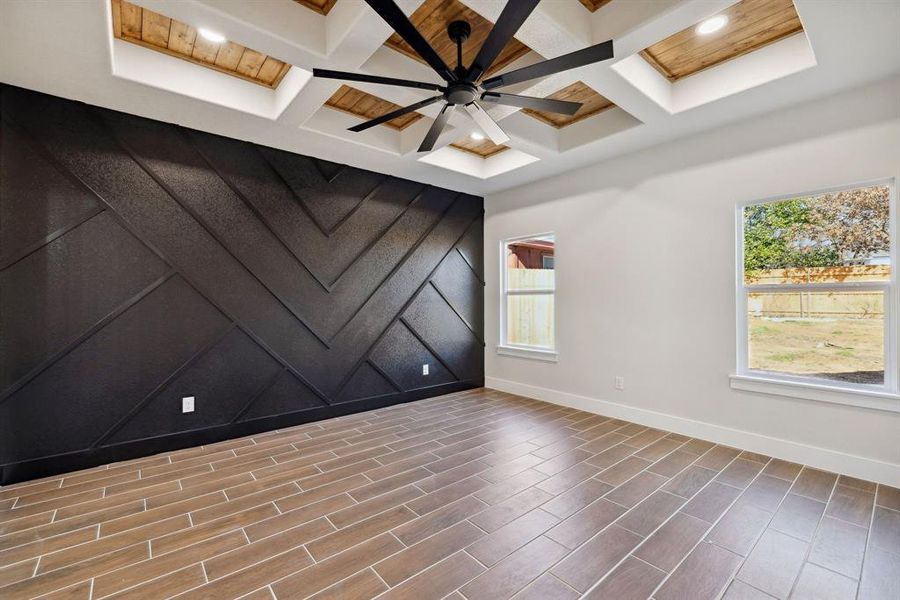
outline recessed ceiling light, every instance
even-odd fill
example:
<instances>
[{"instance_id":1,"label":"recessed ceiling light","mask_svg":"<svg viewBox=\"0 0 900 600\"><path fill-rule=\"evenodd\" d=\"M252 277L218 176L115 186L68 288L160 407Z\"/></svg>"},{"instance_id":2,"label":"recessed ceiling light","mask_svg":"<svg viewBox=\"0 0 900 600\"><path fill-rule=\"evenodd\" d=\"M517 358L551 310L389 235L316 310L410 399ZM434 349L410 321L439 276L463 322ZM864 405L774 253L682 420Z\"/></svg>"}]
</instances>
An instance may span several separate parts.
<instances>
[{"instance_id":1,"label":"recessed ceiling light","mask_svg":"<svg viewBox=\"0 0 900 600\"><path fill-rule=\"evenodd\" d=\"M724 15L717 15L700 23L696 29L697 33L703 35L707 35L719 30L726 25L728 21L728 17Z\"/></svg>"},{"instance_id":2,"label":"recessed ceiling light","mask_svg":"<svg viewBox=\"0 0 900 600\"><path fill-rule=\"evenodd\" d=\"M485 135L480 132L472 132L470 135L471 140L480 141L485 139Z\"/></svg>"},{"instance_id":3,"label":"recessed ceiling light","mask_svg":"<svg viewBox=\"0 0 900 600\"><path fill-rule=\"evenodd\" d=\"M200 35L209 41L215 43L220 43L225 41L225 37L221 34L215 32L205 28L197 28Z\"/></svg>"}]
</instances>

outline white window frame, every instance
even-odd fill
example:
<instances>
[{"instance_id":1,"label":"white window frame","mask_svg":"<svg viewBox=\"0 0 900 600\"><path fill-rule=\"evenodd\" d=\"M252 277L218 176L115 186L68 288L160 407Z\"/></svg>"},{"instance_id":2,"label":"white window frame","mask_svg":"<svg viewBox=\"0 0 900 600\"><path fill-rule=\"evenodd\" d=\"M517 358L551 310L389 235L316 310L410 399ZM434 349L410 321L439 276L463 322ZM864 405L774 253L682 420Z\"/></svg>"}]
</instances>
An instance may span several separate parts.
<instances>
[{"instance_id":1,"label":"white window frame","mask_svg":"<svg viewBox=\"0 0 900 600\"><path fill-rule=\"evenodd\" d=\"M554 243L554 257L556 245L556 235L553 231L502 239L499 246L500 272L500 312L499 343L496 350L498 355L530 359L548 362L558 362L558 349L557 330L558 321L556 300L558 285L554 274L554 289L516 290L509 290L507 279L507 247L511 244L543 237L552 236ZM508 304L507 299L509 295L531 295L552 293L554 297L554 334L553 347L549 348L509 343L507 327L508 315Z\"/></svg>"},{"instance_id":2,"label":"white window frame","mask_svg":"<svg viewBox=\"0 0 900 600\"><path fill-rule=\"evenodd\" d=\"M900 413L900 352L897 347L900 342L900 289L898 285L898 231L897 190L893 177L810 192L786 195L741 203L736 208L735 230L736 234L736 283L737 365L736 372L731 375L731 387L735 389L844 404ZM746 284L744 268L744 212L746 207L777 202L800 197L807 197L881 185L889 185L891 279L885 282L869 282L790 284ZM751 369L748 365L748 299L751 292L847 291L879 291L885 294L884 340L885 344L885 372L883 385L858 384Z\"/></svg>"}]
</instances>

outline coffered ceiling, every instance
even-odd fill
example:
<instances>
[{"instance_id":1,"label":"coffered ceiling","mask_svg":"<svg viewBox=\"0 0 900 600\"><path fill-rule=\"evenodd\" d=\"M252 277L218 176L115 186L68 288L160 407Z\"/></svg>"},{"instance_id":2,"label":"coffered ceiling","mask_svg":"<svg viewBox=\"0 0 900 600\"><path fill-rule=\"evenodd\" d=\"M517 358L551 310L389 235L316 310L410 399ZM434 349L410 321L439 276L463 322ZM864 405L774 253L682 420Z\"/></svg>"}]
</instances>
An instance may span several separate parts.
<instances>
[{"instance_id":1,"label":"coffered ceiling","mask_svg":"<svg viewBox=\"0 0 900 600\"><path fill-rule=\"evenodd\" d=\"M471 34L464 44L462 56L464 65L471 64L493 26L491 22L458 0L425 0L410 16L410 20L446 63L452 67L457 63L457 51L455 43L450 40L447 34L447 26L451 21L462 20L467 21L471 27ZM499 72L516 60L528 54L529 48L514 38L502 51L487 75ZM395 32L385 43L385 46L425 64L425 61Z\"/></svg>"},{"instance_id":2,"label":"coffered ceiling","mask_svg":"<svg viewBox=\"0 0 900 600\"><path fill-rule=\"evenodd\" d=\"M311 77L313 67L430 81L438 78L363 0L80 0L68 2L0 2L0 78L3 82L240 139L472 193L491 193L732 122L900 74L900 1L856 0L852 3L815 0L542 0L493 67L495 74L565 54L608 39L614 40L615 59L501 90L510 93L580 101L585 106L572 117L486 104L486 109L511 139L500 147L471 135L482 133L465 111L455 111L432 153L415 151L440 108L439 103L357 134L346 130L362 121L428 98L434 92ZM445 32L447 22L461 17L470 22L473 32L464 48L464 62L471 61L506 2L502 0L398 0L399 5L448 63L456 65L455 51ZM696 26L721 13L729 21L721 30L702 36ZM217 43L198 34L199 27L223 36Z\"/></svg>"},{"instance_id":3,"label":"coffered ceiling","mask_svg":"<svg viewBox=\"0 0 900 600\"><path fill-rule=\"evenodd\" d=\"M477 140L467 136L456 142L451 143L450 147L473 154L482 158L488 158L502 151L509 149L509 146L495 144L488 139L483 139Z\"/></svg>"},{"instance_id":4,"label":"coffered ceiling","mask_svg":"<svg viewBox=\"0 0 900 600\"><path fill-rule=\"evenodd\" d=\"M523 109L522 112L556 128L566 127L572 124L597 114L602 111L614 107L613 103L605 98L581 81L577 81L547 96L548 98L582 103L582 107L573 115L566 115L528 109Z\"/></svg>"},{"instance_id":5,"label":"coffered ceiling","mask_svg":"<svg viewBox=\"0 0 900 600\"><path fill-rule=\"evenodd\" d=\"M349 113L359 117L361 122L376 118L400 108L400 106L376 96L346 85L342 85L324 104L328 107ZM424 117L416 112L398 117L381 124L380 126L401 130Z\"/></svg>"},{"instance_id":6,"label":"coffered ceiling","mask_svg":"<svg viewBox=\"0 0 900 600\"><path fill-rule=\"evenodd\" d=\"M333 7L337 0L294 0L298 3L314 11L327 16L329 12Z\"/></svg>"},{"instance_id":7,"label":"coffered ceiling","mask_svg":"<svg viewBox=\"0 0 900 600\"><path fill-rule=\"evenodd\" d=\"M271 88L276 88L292 65L231 41L213 42L199 35L196 27L168 17L124 0L111 0L112 30L115 37L146 48L192 62L198 65Z\"/></svg>"},{"instance_id":8,"label":"coffered ceiling","mask_svg":"<svg viewBox=\"0 0 900 600\"><path fill-rule=\"evenodd\" d=\"M742 0L717 14L726 19L725 25L718 31L705 35L698 32L695 26L689 27L652 45L641 52L641 56L669 80L675 81L759 49L767 45L803 31L803 27L792 0Z\"/></svg>"},{"instance_id":9,"label":"coffered ceiling","mask_svg":"<svg viewBox=\"0 0 900 600\"><path fill-rule=\"evenodd\" d=\"M581 3L592 12L597 10L610 2L612 0L580 0Z\"/></svg>"}]
</instances>

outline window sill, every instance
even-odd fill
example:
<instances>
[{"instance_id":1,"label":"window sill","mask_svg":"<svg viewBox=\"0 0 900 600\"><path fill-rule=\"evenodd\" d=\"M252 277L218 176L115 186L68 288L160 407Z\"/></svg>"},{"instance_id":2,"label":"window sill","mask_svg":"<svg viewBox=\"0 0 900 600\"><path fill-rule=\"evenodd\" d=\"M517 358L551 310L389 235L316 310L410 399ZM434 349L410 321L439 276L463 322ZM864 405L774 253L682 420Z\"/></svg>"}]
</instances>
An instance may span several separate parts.
<instances>
[{"instance_id":1,"label":"window sill","mask_svg":"<svg viewBox=\"0 0 900 600\"><path fill-rule=\"evenodd\" d=\"M558 362L558 354L554 351L510 346L497 345L497 355L515 357L554 363Z\"/></svg>"},{"instance_id":2,"label":"window sill","mask_svg":"<svg viewBox=\"0 0 900 600\"><path fill-rule=\"evenodd\" d=\"M900 413L900 395L883 391L848 388L823 384L789 381L757 375L745 375L731 374L731 389L796 398L860 407L889 412Z\"/></svg>"}]
</instances>

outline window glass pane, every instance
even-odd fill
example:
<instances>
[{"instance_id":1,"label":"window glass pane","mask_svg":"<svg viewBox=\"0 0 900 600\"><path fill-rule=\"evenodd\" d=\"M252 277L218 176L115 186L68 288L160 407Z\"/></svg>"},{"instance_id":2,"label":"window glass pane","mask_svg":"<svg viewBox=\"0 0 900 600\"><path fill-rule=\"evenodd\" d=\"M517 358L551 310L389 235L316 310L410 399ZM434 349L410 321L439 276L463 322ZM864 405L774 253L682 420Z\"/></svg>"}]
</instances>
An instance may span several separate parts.
<instances>
[{"instance_id":1,"label":"window glass pane","mask_svg":"<svg viewBox=\"0 0 900 600\"><path fill-rule=\"evenodd\" d=\"M544 236L525 240L519 240L507 243L506 248L507 289L515 291L528 290L555 290L555 273L553 269L554 253L554 240L552 236Z\"/></svg>"},{"instance_id":2,"label":"window glass pane","mask_svg":"<svg viewBox=\"0 0 900 600\"><path fill-rule=\"evenodd\" d=\"M852 383L883 384L885 363L884 352L884 318L885 294L880 291L852 291L832 292L799 291L791 292L748 293L748 367L752 369Z\"/></svg>"},{"instance_id":3,"label":"window glass pane","mask_svg":"<svg viewBox=\"0 0 900 600\"><path fill-rule=\"evenodd\" d=\"M744 259L745 283L750 284L833 283L856 281L888 281L890 277L890 190L888 186L873 186L814 196L803 197L744 207Z\"/></svg>"},{"instance_id":4,"label":"window glass pane","mask_svg":"<svg viewBox=\"0 0 900 600\"><path fill-rule=\"evenodd\" d=\"M533 346L550 349L554 348L554 294L523 294L523 295L507 295L507 343L511 344Z\"/></svg>"}]
</instances>

